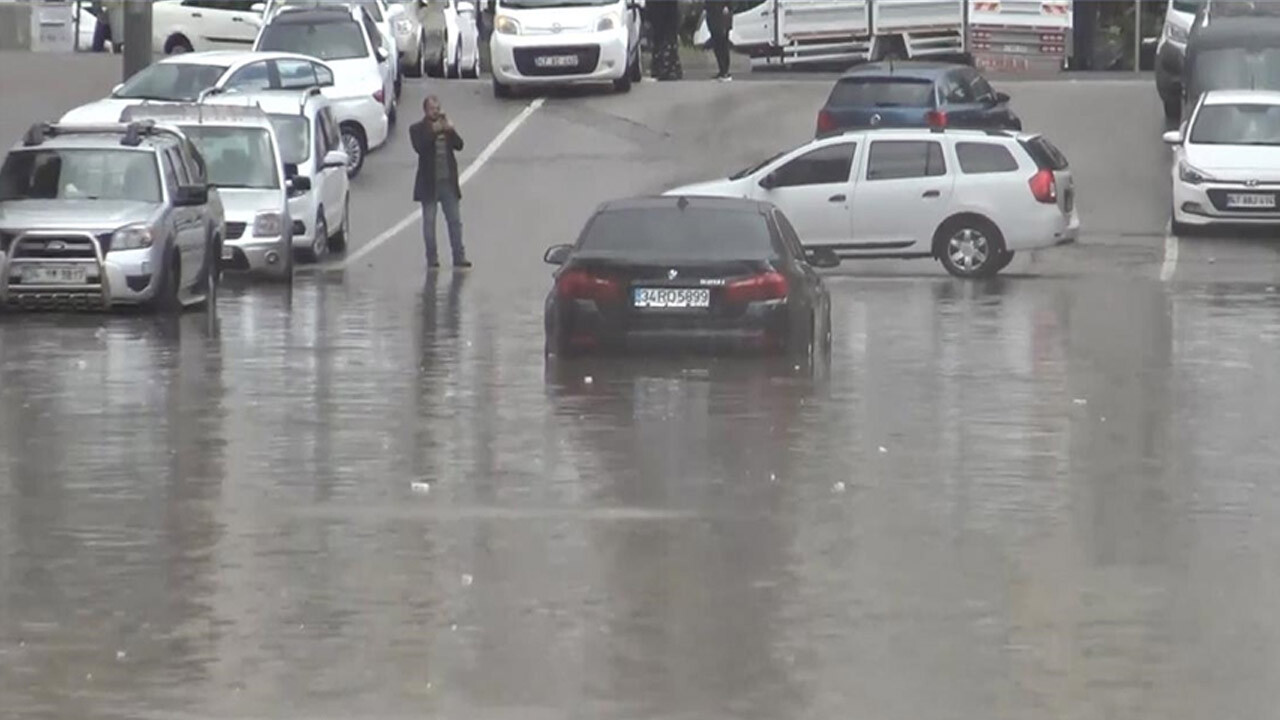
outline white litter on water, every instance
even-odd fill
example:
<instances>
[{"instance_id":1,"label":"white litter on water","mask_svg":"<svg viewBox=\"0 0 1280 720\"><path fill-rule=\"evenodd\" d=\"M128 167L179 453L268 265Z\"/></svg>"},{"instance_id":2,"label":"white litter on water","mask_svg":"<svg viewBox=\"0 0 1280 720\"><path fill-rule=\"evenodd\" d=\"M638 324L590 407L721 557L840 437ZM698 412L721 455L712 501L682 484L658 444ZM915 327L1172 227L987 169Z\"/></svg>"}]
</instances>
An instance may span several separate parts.
<instances>
[{"instance_id":1,"label":"white litter on water","mask_svg":"<svg viewBox=\"0 0 1280 720\"><path fill-rule=\"evenodd\" d=\"M592 384L594 381L592 376L584 376L583 380L585 384Z\"/></svg>"},{"instance_id":2,"label":"white litter on water","mask_svg":"<svg viewBox=\"0 0 1280 720\"><path fill-rule=\"evenodd\" d=\"M116 660L122 660L126 658L126 653L123 649L116 652Z\"/></svg>"},{"instance_id":3,"label":"white litter on water","mask_svg":"<svg viewBox=\"0 0 1280 720\"><path fill-rule=\"evenodd\" d=\"M776 473L770 473L770 482L776 482L777 478Z\"/></svg>"},{"instance_id":4,"label":"white litter on water","mask_svg":"<svg viewBox=\"0 0 1280 720\"><path fill-rule=\"evenodd\" d=\"M844 481L837 481L833 486L832 491L836 493L841 493L845 492L846 487Z\"/></svg>"},{"instance_id":5,"label":"white litter on water","mask_svg":"<svg viewBox=\"0 0 1280 720\"><path fill-rule=\"evenodd\" d=\"M1075 405L1082 406L1087 405L1087 400L1083 398L1076 398L1072 401Z\"/></svg>"},{"instance_id":6,"label":"white litter on water","mask_svg":"<svg viewBox=\"0 0 1280 720\"><path fill-rule=\"evenodd\" d=\"M421 493L429 493L431 488L430 484L426 482L412 482L410 486L411 491Z\"/></svg>"},{"instance_id":7,"label":"white litter on water","mask_svg":"<svg viewBox=\"0 0 1280 720\"><path fill-rule=\"evenodd\" d=\"M468 586L472 585L474 579L472 575L468 574L462 574L461 581L464 586Z\"/></svg>"},{"instance_id":8,"label":"white litter on water","mask_svg":"<svg viewBox=\"0 0 1280 720\"><path fill-rule=\"evenodd\" d=\"M878 446L878 451L883 454L888 452L886 447L884 446Z\"/></svg>"}]
</instances>

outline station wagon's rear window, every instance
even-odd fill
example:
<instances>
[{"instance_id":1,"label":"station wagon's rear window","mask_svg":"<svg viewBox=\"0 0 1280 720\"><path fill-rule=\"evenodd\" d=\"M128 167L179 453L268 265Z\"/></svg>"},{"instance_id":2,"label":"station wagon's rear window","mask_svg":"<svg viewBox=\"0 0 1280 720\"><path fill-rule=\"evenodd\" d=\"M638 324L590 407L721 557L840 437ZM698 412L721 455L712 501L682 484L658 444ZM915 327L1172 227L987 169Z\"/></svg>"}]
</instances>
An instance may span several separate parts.
<instances>
[{"instance_id":1,"label":"station wagon's rear window","mask_svg":"<svg viewBox=\"0 0 1280 720\"><path fill-rule=\"evenodd\" d=\"M841 79L835 86L828 100L828 105L835 107L934 107L934 83L927 79L910 78L856 77Z\"/></svg>"}]
</instances>

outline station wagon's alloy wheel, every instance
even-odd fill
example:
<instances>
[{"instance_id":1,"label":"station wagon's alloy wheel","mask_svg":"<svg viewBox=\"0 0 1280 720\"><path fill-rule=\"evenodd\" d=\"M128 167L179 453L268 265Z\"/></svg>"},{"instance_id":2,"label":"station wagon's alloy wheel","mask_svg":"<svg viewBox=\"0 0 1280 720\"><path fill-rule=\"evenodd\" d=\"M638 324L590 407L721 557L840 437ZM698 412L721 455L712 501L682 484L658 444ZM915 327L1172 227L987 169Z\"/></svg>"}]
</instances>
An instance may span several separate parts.
<instances>
[{"instance_id":1,"label":"station wagon's alloy wheel","mask_svg":"<svg viewBox=\"0 0 1280 720\"><path fill-rule=\"evenodd\" d=\"M985 219L973 217L959 219L949 222L940 231L941 241L937 250L939 258L949 273L958 278L983 278L992 276L1003 267L1001 260L1005 252L1003 239L995 226Z\"/></svg>"},{"instance_id":2,"label":"station wagon's alloy wheel","mask_svg":"<svg viewBox=\"0 0 1280 720\"><path fill-rule=\"evenodd\" d=\"M318 213L316 221L312 246L310 250L311 260L318 262L327 254L329 246L327 224L325 220L323 208Z\"/></svg>"},{"instance_id":3,"label":"station wagon's alloy wheel","mask_svg":"<svg viewBox=\"0 0 1280 720\"><path fill-rule=\"evenodd\" d=\"M364 162L365 142L362 136L353 128L349 126L345 126L340 129L344 149L348 156L347 174L350 179L359 174Z\"/></svg>"},{"instance_id":4,"label":"station wagon's alloy wheel","mask_svg":"<svg viewBox=\"0 0 1280 720\"><path fill-rule=\"evenodd\" d=\"M328 240L328 249L330 253L341 253L345 251L350 233L350 225L349 194L344 200L342 220L338 232Z\"/></svg>"}]
</instances>

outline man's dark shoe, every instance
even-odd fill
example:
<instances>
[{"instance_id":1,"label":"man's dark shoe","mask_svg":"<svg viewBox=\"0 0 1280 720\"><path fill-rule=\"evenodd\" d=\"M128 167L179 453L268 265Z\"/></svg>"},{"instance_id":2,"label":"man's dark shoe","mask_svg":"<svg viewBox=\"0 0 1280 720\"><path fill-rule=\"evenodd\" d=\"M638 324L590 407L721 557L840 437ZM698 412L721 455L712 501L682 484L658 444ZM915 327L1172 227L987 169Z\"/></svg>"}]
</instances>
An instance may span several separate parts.
<instances>
[{"instance_id":1,"label":"man's dark shoe","mask_svg":"<svg viewBox=\"0 0 1280 720\"><path fill-rule=\"evenodd\" d=\"M464 260L454 263L454 267L461 269L466 268L470 268L474 265L468 260Z\"/></svg>"}]
</instances>

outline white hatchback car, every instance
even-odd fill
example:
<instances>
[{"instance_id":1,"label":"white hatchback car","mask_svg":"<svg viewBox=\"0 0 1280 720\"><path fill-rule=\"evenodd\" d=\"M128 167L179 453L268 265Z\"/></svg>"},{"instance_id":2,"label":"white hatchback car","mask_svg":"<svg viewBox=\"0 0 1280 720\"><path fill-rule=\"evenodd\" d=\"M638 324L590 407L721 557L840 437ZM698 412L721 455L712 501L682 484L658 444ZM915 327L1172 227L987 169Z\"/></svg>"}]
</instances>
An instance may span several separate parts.
<instances>
[{"instance_id":1,"label":"white hatchback car","mask_svg":"<svg viewBox=\"0 0 1280 720\"><path fill-rule=\"evenodd\" d=\"M358 123L343 122L341 128L345 149L349 158L349 176L354 177L361 170L367 151L383 145L396 116L396 101L393 88L394 72L391 59L379 42L378 31L367 14L359 7L338 6L284 7L267 20L253 48L258 51L276 50L293 52L318 59L334 72L334 91L325 93L338 104L340 116L360 112ZM370 116L369 99L375 100L381 108L381 118Z\"/></svg>"},{"instance_id":2,"label":"white hatchback car","mask_svg":"<svg viewBox=\"0 0 1280 720\"><path fill-rule=\"evenodd\" d=\"M1175 149L1172 170L1172 227L1174 234L1181 235L1216 224L1247 225L1280 225L1280 92L1247 90L1212 90L1202 95L1184 128L1164 133L1164 140Z\"/></svg>"},{"instance_id":3,"label":"white hatchback car","mask_svg":"<svg viewBox=\"0 0 1280 720\"><path fill-rule=\"evenodd\" d=\"M261 23L263 3L256 0L157 0L152 5L153 50L166 55L227 49L247 50L252 44Z\"/></svg>"},{"instance_id":4,"label":"white hatchback car","mask_svg":"<svg viewBox=\"0 0 1280 720\"><path fill-rule=\"evenodd\" d=\"M792 222L805 246L824 258L937 258L954 277L990 277L1008 265L1015 252L1071 243L1079 236L1080 223L1068 159L1044 136L997 130L940 130L905 128L851 131L819 139L741 171L726 179L685 186L668 191L667 195L742 197L775 203Z\"/></svg>"},{"instance_id":5,"label":"white hatchback car","mask_svg":"<svg viewBox=\"0 0 1280 720\"><path fill-rule=\"evenodd\" d=\"M301 252L306 259L318 261L331 252L344 252L350 235L350 198L349 181L345 171L347 161L332 103L316 87L301 92L273 90L251 93L237 93L211 97L204 102L208 105L228 105L260 108L268 116L275 127L286 174L290 179L301 177L309 178L309 188L290 191L289 202L294 252Z\"/></svg>"}]
</instances>

